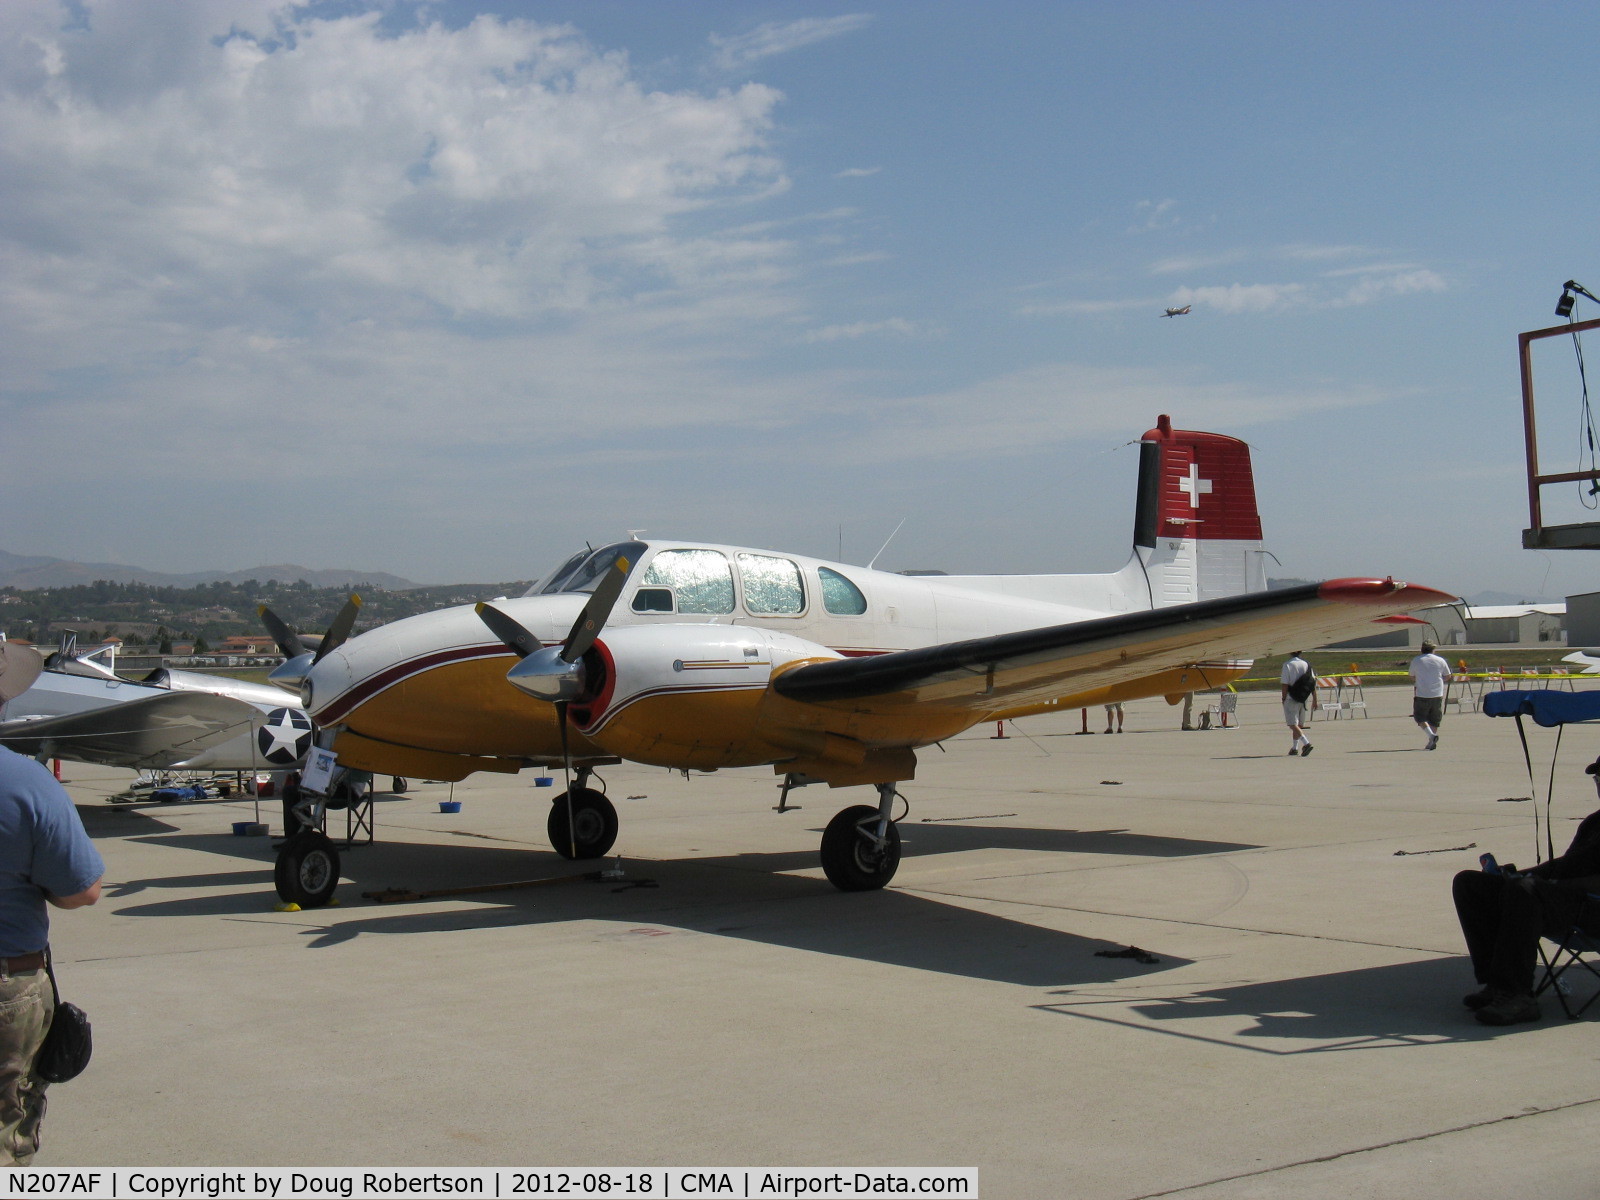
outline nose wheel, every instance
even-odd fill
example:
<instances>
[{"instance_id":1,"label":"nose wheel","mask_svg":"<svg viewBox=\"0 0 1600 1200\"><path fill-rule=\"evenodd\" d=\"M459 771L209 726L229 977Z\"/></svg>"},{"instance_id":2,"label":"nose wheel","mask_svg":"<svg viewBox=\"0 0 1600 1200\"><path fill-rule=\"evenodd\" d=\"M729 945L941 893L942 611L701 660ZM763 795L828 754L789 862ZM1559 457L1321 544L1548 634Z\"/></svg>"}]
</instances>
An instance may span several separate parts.
<instances>
[{"instance_id":1,"label":"nose wheel","mask_svg":"<svg viewBox=\"0 0 1600 1200\"><path fill-rule=\"evenodd\" d=\"M274 880L277 893L284 902L310 908L325 906L332 898L340 877L340 859L336 849L326 834L308 829L297 834L282 846L275 861Z\"/></svg>"}]
</instances>

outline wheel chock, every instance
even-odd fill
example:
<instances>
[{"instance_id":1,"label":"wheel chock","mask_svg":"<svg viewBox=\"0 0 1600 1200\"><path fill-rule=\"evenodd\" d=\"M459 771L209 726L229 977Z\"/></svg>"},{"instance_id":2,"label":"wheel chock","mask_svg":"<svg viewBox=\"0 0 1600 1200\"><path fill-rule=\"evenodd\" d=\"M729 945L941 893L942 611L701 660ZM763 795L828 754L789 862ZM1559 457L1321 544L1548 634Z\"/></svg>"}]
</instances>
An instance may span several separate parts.
<instances>
[{"instance_id":1,"label":"wheel chock","mask_svg":"<svg viewBox=\"0 0 1600 1200\"><path fill-rule=\"evenodd\" d=\"M284 902L280 901L273 906L273 911L280 912L297 912L302 911L301 906L294 902Z\"/></svg>"}]
</instances>

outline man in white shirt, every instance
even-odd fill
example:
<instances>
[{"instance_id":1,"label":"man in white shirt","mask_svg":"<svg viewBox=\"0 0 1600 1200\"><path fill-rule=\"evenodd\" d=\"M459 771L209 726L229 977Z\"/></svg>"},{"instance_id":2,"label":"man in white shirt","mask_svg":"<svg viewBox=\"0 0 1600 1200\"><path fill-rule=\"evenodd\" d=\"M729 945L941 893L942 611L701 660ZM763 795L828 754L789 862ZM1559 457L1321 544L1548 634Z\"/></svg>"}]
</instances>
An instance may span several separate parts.
<instances>
[{"instance_id":1,"label":"man in white shirt","mask_svg":"<svg viewBox=\"0 0 1600 1200\"><path fill-rule=\"evenodd\" d=\"M1303 728L1309 722L1308 705L1313 701L1316 679L1315 672L1297 649L1284 664L1280 676L1280 689L1285 721L1293 739L1288 755L1308 756L1313 747Z\"/></svg>"},{"instance_id":2,"label":"man in white shirt","mask_svg":"<svg viewBox=\"0 0 1600 1200\"><path fill-rule=\"evenodd\" d=\"M1450 669L1449 663L1435 652L1435 644L1425 640L1421 645L1421 653L1410 661L1408 671L1414 686L1413 719L1428 737L1424 749L1435 750L1439 740L1439 729L1442 722L1445 695Z\"/></svg>"}]
</instances>

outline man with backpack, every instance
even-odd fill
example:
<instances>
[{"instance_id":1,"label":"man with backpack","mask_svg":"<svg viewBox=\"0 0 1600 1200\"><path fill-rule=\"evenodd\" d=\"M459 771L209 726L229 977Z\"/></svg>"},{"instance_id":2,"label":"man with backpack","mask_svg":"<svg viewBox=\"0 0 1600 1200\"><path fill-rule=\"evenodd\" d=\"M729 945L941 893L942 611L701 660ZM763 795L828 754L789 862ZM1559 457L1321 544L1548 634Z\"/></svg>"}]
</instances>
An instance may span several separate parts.
<instances>
[{"instance_id":1,"label":"man with backpack","mask_svg":"<svg viewBox=\"0 0 1600 1200\"><path fill-rule=\"evenodd\" d=\"M1297 649L1284 664L1280 675L1281 695L1285 721L1293 738L1289 755L1307 756L1314 749L1303 727L1309 723L1309 706L1314 700L1317 676L1309 663Z\"/></svg>"},{"instance_id":2,"label":"man with backpack","mask_svg":"<svg viewBox=\"0 0 1600 1200\"><path fill-rule=\"evenodd\" d=\"M1409 662L1408 671L1414 686L1413 720L1426 736L1424 749L1431 751L1437 749L1450 671L1449 662L1435 653L1436 647L1431 641L1423 641L1420 648L1421 652Z\"/></svg>"}]
</instances>

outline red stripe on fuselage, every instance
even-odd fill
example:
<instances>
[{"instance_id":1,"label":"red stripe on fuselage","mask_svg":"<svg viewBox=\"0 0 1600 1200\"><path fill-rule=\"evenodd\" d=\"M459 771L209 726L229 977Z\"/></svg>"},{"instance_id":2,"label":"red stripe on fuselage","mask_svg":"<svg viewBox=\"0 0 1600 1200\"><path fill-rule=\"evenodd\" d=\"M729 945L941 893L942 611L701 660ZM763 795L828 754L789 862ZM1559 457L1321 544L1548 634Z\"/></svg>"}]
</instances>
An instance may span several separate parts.
<instances>
[{"instance_id":1,"label":"red stripe on fuselage","mask_svg":"<svg viewBox=\"0 0 1600 1200\"><path fill-rule=\"evenodd\" d=\"M486 658L510 656L503 644L485 643L431 652L393 665L364 680L357 682L325 707L310 715L319 726L334 725L376 695L414 676L439 667ZM894 652L881 649L843 649L835 651L845 657L865 657Z\"/></svg>"}]
</instances>

